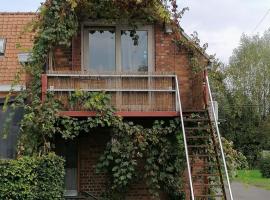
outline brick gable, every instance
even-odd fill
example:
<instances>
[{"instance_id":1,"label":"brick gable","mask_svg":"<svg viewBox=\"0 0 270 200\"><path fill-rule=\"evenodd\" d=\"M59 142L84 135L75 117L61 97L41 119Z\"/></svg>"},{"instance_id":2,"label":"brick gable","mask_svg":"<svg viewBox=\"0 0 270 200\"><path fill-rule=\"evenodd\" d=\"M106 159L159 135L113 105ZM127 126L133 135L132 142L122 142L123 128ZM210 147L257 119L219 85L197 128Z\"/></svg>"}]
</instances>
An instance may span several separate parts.
<instances>
[{"instance_id":1,"label":"brick gable","mask_svg":"<svg viewBox=\"0 0 270 200\"><path fill-rule=\"evenodd\" d=\"M33 20L36 15L35 13L14 13L0 12L0 38L6 39L6 48L5 55L0 57L0 85L11 85L14 79L16 72L20 70L22 66L18 61L18 53L22 53L31 48L33 44L32 39L32 34L28 32L23 32L27 24ZM20 84L25 85L25 76L23 74L22 79ZM18 44L20 44L21 48L17 48ZM1 91L0 90L0 97L3 96L3 92L1 96Z\"/></svg>"}]
</instances>

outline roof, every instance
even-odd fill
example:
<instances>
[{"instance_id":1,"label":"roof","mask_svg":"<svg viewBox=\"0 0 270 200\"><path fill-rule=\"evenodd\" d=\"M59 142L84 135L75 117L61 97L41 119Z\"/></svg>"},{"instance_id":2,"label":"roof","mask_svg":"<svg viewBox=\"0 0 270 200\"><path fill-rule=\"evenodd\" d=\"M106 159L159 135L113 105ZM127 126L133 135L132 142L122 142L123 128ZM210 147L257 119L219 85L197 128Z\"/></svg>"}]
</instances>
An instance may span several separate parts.
<instances>
[{"instance_id":1,"label":"roof","mask_svg":"<svg viewBox=\"0 0 270 200\"><path fill-rule=\"evenodd\" d=\"M198 52L202 55L209 61L211 61L211 56L206 53L202 48L203 47L201 47L193 42L192 43L192 45L196 48ZM186 40L191 41L193 40L191 39L189 35L186 35L188 34L184 31L185 30L181 28L180 30L182 35Z\"/></svg>"},{"instance_id":2,"label":"roof","mask_svg":"<svg viewBox=\"0 0 270 200\"><path fill-rule=\"evenodd\" d=\"M33 20L37 13L29 12L0 12L0 38L6 39L6 46L5 55L0 57L0 85L11 85L13 81L17 71L19 71L22 67L18 61L18 54L26 51L31 48L33 44L32 39L32 34L28 32L23 32L26 25ZM23 75L22 78L23 80L21 84L23 84L25 78ZM18 48L18 43L22 47Z\"/></svg>"}]
</instances>

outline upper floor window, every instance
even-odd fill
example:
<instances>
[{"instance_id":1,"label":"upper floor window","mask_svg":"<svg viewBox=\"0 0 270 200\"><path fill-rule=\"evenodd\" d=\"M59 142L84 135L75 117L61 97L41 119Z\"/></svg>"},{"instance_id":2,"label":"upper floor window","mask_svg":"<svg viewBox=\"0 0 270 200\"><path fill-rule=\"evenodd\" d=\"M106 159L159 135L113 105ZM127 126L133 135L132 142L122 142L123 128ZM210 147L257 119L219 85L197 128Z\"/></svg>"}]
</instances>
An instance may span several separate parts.
<instances>
[{"instance_id":1,"label":"upper floor window","mask_svg":"<svg viewBox=\"0 0 270 200\"><path fill-rule=\"evenodd\" d=\"M96 72L108 72L115 71L115 50L116 52L115 45L115 30L111 29L105 29L95 30L95 29L89 31L89 57L88 65L87 67Z\"/></svg>"},{"instance_id":2,"label":"upper floor window","mask_svg":"<svg viewBox=\"0 0 270 200\"><path fill-rule=\"evenodd\" d=\"M116 27L93 27L85 28L83 32L84 33L83 40L83 69L87 71L94 72L100 72L104 73L109 72L147 72L152 70L153 60L153 44L152 27L150 26L143 27L136 30L136 35L138 36L138 40L134 41L134 39L130 36L134 33L127 27L114 26Z\"/></svg>"},{"instance_id":3,"label":"upper floor window","mask_svg":"<svg viewBox=\"0 0 270 200\"><path fill-rule=\"evenodd\" d=\"M121 55L122 63L121 61L123 71L138 72L143 72L148 71L148 32L146 31L137 31L136 33L138 36L138 41L134 41L132 37L130 37L130 35L131 31L123 31L122 29L121 34Z\"/></svg>"},{"instance_id":4,"label":"upper floor window","mask_svg":"<svg viewBox=\"0 0 270 200\"><path fill-rule=\"evenodd\" d=\"M6 39L0 38L0 56L4 56L5 52L5 47Z\"/></svg>"}]
</instances>

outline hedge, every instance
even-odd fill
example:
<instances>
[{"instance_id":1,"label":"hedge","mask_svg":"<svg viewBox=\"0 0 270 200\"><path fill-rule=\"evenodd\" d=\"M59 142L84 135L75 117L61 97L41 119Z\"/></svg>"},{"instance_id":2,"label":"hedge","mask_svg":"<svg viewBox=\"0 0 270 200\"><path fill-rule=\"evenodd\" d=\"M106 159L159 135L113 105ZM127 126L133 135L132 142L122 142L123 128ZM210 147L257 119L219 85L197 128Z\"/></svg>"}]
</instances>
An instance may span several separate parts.
<instances>
[{"instance_id":1,"label":"hedge","mask_svg":"<svg viewBox=\"0 0 270 200\"><path fill-rule=\"evenodd\" d=\"M270 156L266 156L262 158L261 159L259 164L260 172L261 172L263 177L266 178L270 178Z\"/></svg>"},{"instance_id":2,"label":"hedge","mask_svg":"<svg viewBox=\"0 0 270 200\"><path fill-rule=\"evenodd\" d=\"M48 154L49 155L38 157L22 157L16 160L0 160L0 199L3 200L45 200L63 200L64 182L64 160L58 156L52 153Z\"/></svg>"}]
</instances>

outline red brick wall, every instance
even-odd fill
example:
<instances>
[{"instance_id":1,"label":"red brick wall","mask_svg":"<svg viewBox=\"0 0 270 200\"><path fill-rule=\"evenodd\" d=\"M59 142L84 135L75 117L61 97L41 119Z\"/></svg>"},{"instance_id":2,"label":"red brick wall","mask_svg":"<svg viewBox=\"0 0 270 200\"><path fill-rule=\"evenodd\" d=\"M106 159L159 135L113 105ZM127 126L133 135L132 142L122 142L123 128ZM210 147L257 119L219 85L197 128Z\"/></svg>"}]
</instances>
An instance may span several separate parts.
<instances>
[{"instance_id":1,"label":"red brick wall","mask_svg":"<svg viewBox=\"0 0 270 200\"><path fill-rule=\"evenodd\" d=\"M99 133L89 133L89 136L85 136L81 138L80 138L78 146L79 146L79 150L78 148L79 154L78 158L79 160L79 165L78 169L79 173L79 190L82 191L87 191L94 195L95 196L100 197L101 193L105 191L107 178L106 180L106 174L97 174L95 171L95 167L97 163L99 158L102 154L103 153L106 146L106 144L109 139L109 133L105 131L104 132L100 131L97 132ZM95 131L92 132L96 132L96 129Z\"/></svg>"},{"instance_id":2,"label":"red brick wall","mask_svg":"<svg viewBox=\"0 0 270 200\"><path fill-rule=\"evenodd\" d=\"M203 72L201 72L196 75L192 72L192 68L189 60L187 50L183 49L179 50L176 45L171 41L176 38L183 37L182 35L170 34L165 34L161 26L155 26L155 70L157 71L174 72L178 76L178 80L180 84L179 86L181 94L181 98L184 110L195 109L203 109ZM201 61L202 65L206 66L206 60L202 56L198 59Z\"/></svg>"},{"instance_id":3,"label":"red brick wall","mask_svg":"<svg viewBox=\"0 0 270 200\"><path fill-rule=\"evenodd\" d=\"M202 78L203 78L202 73L195 76L192 73L187 53L183 48L180 52L172 42L172 40L175 36L174 34L170 35L164 33L162 26L155 25L155 70L158 71L174 72L179 76L181 95L183 105L183 109L198 109L203 107L202 101L203 97ZM7 39L6 53L4 57L0 57L0 84L11 84L17 71L22 67L18 62L17 57L18 52L19 53L23 51L15 46L18 42L24 48L32 48L32 35L28 33L22 33L26 24L30 22L36 15L32 13L0 13L0 37L3 37ZM71 47L67 48L59 47L55 48L53 62L54 66L54 70L68 71L72 70L79 71L81 70L81 45L80 30L72 41ZM21 84L24 84L26 80L25 76L23 74ZM199 59L205 60L203 56Z\"/></svg>"},{"instance_id":4,"label":"red brick wall","mask_svg":"<svg viewBox=\"0 0 270 200\"><path fill-rule=\"evenodd\" d=\"M181 98L183 105L183 109L189 109L192 107L191 102L192 97L191 93L192 89L191 80L191 70L189 66L189 62L187 56L183 53L185 52L179 52L176 47L173 43L172 41L175 37L175 35L171 35L165 34L161 27L157 26L155 26L155 54L156 62L155 67L156 71L164 71L175 72L178 76L180 84Z\"/></svg>"},{"instance_id":5,"label":"red brick wall","mask_svg":"<svg viewBox=\"0 0 270 200\"><path fill-rule=\"evenodd\" d=\"M78 32L76 36L73 38L72 43L72 56L73 70L77 71L81 70L81 39L80 34L82 33Z\"/></svg>"},{"instance_id":6,"label":"red brick wall","mask_svg":"<svg viewBox=\"0 0 270 200\"><path fill-rule=\"evenodd\" d=\"M169 34L165 34L161 26L156 25L154 29L155 49L155 64L154 69L158 72L168 72L177 73L180 84L181 98L184 110L197 109L203 109L203 71L196 75L193 74L190 64L187 52L185 49L178 49L172 41L175 38L183 37L181 35ZM72 46L68 49L64 49L61 53L61 48L57 48L56 52L57 56L55 56L56 62L55 70L70 70L72 67L72 70L79 71L81 70L81 43L80 32L72 39ZM204 63L206 63L205 59L202 55L199 59Z\"/></svg>"},{"instance_id":7,"label":"red brick wall","mask_svg":"<svg viewBox=\"0 0 270 200\"><path fill-rule=\"evenodd\" d=\"M17 72L22 68L21 64L18 61L18 53L21 53L31 49L32 45L32 41L33 35L30 33L24 31L27 24L32 21L32 20L36 15L33 13L0 13L0 38L6 39L6 51L4 56L0 56L0 85L11 85ZM20 84L25 84L26 78L24 74L22 74ZM0 92L0 97L5 95L7 93ZM18 44L20 44L21 48L18 48Z\"/></svg>"},{"instance_id":8,"label":"red brick wall","mask_svg":"<svg viewBox=\"0 0 270 200\"><path fill-rule=\"evenodd\" d=\"M109 139L110 134L108 130L99 129L99 131L94 131L87 136L81 137L79 141L79 157L78 155L79 163L78 171L79 173L79 191L87 191L99 198L101 194L105 191L107 179L106 174L97 174L95 171L95 167L97 163L99 158L104 151L106 144ZM129 190L126 196L126 200L145 200L154 199L149 192L145 183L142 179L141 181L131 185ZM166 195L161 193L161 200L167 200Z\"/></svg>"},{"instance_id":9,"label":"red brick wall","mask_svg":"<svg viewBox=\"0 0 270 200\"><path fill-rule=\"evenodd\" d=\"M67 47L59 46L54 49L53 56L53 70L60 71L80 71L81 69L81 41L80 32L78 32L76 36L73 37L70 47Z\"/></svg>"},{"instance_id":10,"label":"red brick wall","mask_svg":"<svg viewBox=\"0 0 270 200\"><path fill-rule=\"evenodd\" d=\"M71 47L67 47L59 46L60 47L56 47L53 54L53 62L54 70L57 69L59 71L71 71L72 69L72 49Z\"/></svg>"}]
</instances>

